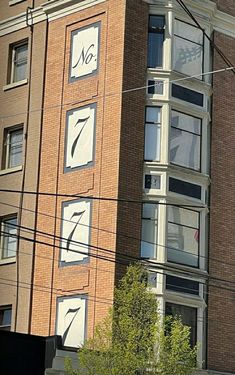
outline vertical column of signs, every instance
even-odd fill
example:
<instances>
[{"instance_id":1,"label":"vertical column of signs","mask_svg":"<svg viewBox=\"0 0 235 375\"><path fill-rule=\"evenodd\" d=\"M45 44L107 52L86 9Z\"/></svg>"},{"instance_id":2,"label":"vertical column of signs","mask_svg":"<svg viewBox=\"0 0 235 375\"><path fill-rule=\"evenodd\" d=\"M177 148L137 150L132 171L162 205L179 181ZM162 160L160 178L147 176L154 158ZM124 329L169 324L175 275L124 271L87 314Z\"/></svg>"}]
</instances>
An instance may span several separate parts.
<instances>
[{"instance_id":1,"label":"vertical column of signs","mask_svg":"<svg viewBox=\"0 0 235 375\"><path fill-rule=\"evenodd\" d=\"M88 296L84 295L82 296L62 297L57 299L57 320L56 331L57 335L61 335L62 341L63 346L79 348L84 342L85 336L86 321L87 297Z\"/></svg>"}]
</instances>

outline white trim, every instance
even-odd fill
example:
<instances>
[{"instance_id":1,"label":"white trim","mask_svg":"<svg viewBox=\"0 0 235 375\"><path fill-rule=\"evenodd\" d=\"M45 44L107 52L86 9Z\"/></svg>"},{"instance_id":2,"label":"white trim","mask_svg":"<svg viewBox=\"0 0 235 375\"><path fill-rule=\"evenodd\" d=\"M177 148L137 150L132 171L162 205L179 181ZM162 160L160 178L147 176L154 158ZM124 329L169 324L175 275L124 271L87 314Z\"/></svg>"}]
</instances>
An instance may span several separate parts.
<instances>
[{"instance_id":1,"label":"white trim","mask_svg":"<svg viewBox=\"0 0 235 375\"><path fill-rule=\"evenodd\" d=\"M24 1L26 0L9 0L9 6L12 6Z\"/></svg>"},{"instance_id":2,"label":"white trim","mask_svg":"<svg viewBox=\"0 0 235 375\"><path fill-rule=\"evenodd\" d=\"M17 172L22 170L22 166L23 165L11 168L5 169L0 171L0 176L8 174Z\"/></svg>"},{"instance_id":3,"label":"white trim","mask_svg":"<svg viewBox=\"0 0 235 375\"><path fill-rule=\"evenodd\" d=\"M88 8L106 1L107 0L51 0L51 1L42 5L43 10L48 17L49 22L82 10Z\"/></svg>"},{"instance_id":4,"label":"white trim","mask_svg":"<svg viewBox=\"0 0 235 375\"><path fill-rule=\"evenodd\" d=\"M6 91L19 86L22 86L28 83L28 79L26 77L26 79L19 81L8 84L4 86L3 87L3 91Z\"/></svg>"},{"instance_id":5,"label":"white trim","mask_svg":"<svg viewBox=\"0 0 235 375\"><path fill-rule=\"evenodd\" d=\"M1 259L0 260L0 266L3 265L14 263L16 262L16 257L9 257L11 258Z\"/></svg>"}]
</instances>

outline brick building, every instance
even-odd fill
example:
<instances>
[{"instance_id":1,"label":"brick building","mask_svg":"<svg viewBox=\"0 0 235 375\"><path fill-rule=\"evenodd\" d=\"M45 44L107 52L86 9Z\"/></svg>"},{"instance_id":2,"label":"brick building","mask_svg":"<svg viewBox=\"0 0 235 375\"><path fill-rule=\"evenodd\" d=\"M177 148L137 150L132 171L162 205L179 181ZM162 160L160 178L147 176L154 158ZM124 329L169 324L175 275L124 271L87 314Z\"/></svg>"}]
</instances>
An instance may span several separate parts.
<instances>
[{"instance_id":1,"label":"brick building","mask_svg":"<svg viewBox=\"0 0 235 375\"><path fill-rule=\"evenodd\" d=\"M133 259L143 258L150 269L150 282L159 299L160 313L180 315L185 323L191 326L191 341L200 343L198 357L199 367L222 374L235 374L235 357L231 350L235 345L234 311L235 269L233 218L234 158L234 74L219 54L217 47L235 64L235 1L184 0L201 27L200 29L176 0L3 0L1 6L0 34L1 38L1 120L0 141L2 146L0 180L1 239L0 282L0 326L4 329L44 336L60 334L66 347L78 347L86 336L92 336L95 325L105 314L112 303L113 289L126 264ZM216 48L209 42L207 35L214 41Z\"/></svg>"}]
</instances>

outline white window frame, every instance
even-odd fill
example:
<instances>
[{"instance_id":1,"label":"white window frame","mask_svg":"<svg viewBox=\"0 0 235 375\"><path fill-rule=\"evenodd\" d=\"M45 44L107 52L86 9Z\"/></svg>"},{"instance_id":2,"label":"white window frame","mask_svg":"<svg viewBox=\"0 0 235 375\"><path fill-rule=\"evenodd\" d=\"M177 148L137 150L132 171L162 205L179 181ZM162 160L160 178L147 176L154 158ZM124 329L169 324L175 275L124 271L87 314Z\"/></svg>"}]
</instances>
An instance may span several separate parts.
<instances>
[{"instance_id":1,"label":"white window frame","mask_svg":"<svg viewBox=\"0 0 235 375\"><path fill-rule=\"evenodd\" d=\"M28 44L28 40L23 40L10 46L10 75L9 84L12 85L25 81L27 78L28 61L29 53ZM20 80L14 80L15 66L15 60L16 52L17 48L27 45L27 55L26 66L26 70L25 77Z\"/></svg>"},{"instance_id":2,"label":"white window frame","mask_svg":"<svg viewBox=\"0 0 235 375\"><path fill-rule=\"evenodd\" d=\"M23 162L23 145L24 141L23 138L23 134L24 128L23 130L23 125L17 125L19 126L10 127L5 129L5 131L3 152L2 158L3 156L2 168L3 170L14 169L22 166ZM21 163L17 165L12 167L10 166L11 154L11 139L12 133L16 132L20 132L18 131L22 131L22 145L21 143L22 150L22 154Z\"/></svg>"},{"instance_id":3,"label":"white window frame","mask_svg":"<svg viewBox=\"0 0 235 375\"><path fill-rule=\"evenodd\" d=\"M4 251L9 250L4 248L5 233L1 233L4 232L5 232L5 226L6 226L8 221L15 219L16 219L17 222L17 215L9 215L11 216L6 216L1 218L0 221L0 226L1 230L0 237L0 263L6 263L10 262L15 261L16 257L17 249L17 237L13 237L11 238L16 238L16 244L15 255L13 256L7 257L3 257ZM17 227L16 228L17 230Z\"/></svg>"}]
</instances>

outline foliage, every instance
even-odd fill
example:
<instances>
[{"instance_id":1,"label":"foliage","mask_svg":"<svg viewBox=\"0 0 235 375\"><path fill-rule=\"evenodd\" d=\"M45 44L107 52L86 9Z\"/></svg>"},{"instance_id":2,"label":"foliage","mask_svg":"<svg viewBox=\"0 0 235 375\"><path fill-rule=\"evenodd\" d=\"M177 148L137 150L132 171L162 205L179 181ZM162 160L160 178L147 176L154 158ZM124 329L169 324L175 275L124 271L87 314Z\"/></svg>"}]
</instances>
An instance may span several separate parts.
<instances>
[{"instance_id":1,"label":"foliage","mask_svg":"<svg viewBox=\"0 0 235 375\"><path fill-rule=\"evenodd\" d=\"M140 264L129 266L126 274L120 282L114 293L114 305L103 322L96 327L95 333L93 338L86 341L83 347L79 350L78 355L79 368L75 370L72 369L71 359L66 359L65 367L68 375L142 375L146 374L153 375L187 375L191 374L196 362L196 348L191 349L190 344L190 328L183 325L180 319L167 318L165 321L161 320L158 311L158 304L155 295L149 290L147 282L148 277L147 273Z\"/></svg>"}]
</instances>

